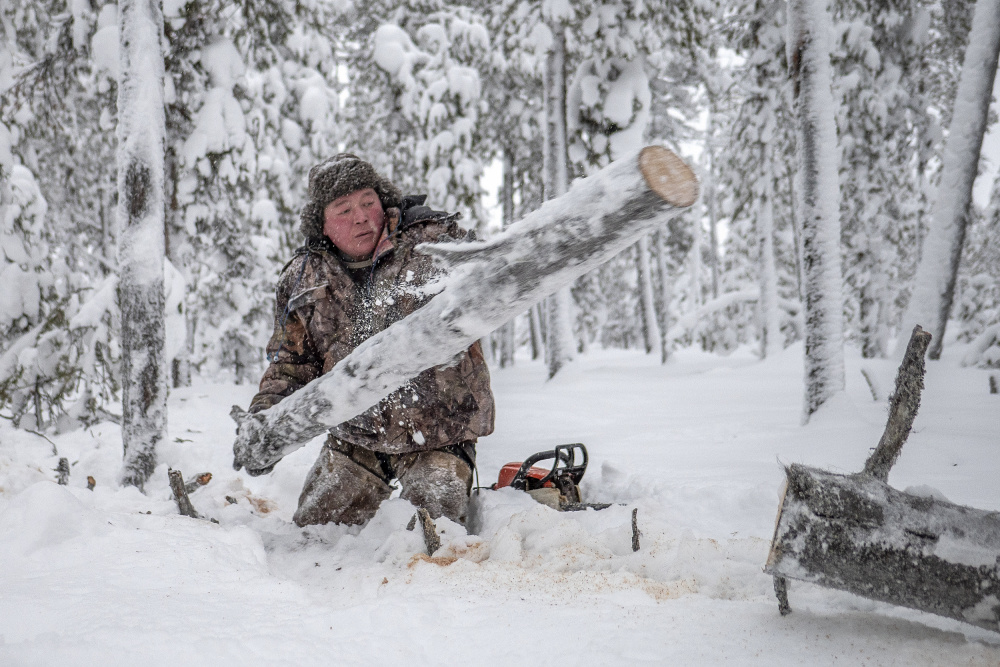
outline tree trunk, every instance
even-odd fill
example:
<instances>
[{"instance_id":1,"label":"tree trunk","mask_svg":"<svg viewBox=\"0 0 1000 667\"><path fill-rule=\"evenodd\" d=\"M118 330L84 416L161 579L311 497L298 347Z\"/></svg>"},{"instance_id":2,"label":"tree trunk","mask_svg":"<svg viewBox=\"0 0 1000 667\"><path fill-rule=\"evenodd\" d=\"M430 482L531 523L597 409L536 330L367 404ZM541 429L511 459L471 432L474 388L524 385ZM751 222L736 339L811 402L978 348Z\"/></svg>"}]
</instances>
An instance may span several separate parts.
<instances>
[{"instance_id":1,"label":"tree trunk","mask_svg":"<svg viewBox=\"0 0 1000 667\"><path fill-rule=\"evenodd\" d=\"M702 221L700 211L693 215L692 240L692 247L690 253L691 261L690 272L691 270L690 280L691 298L694 309L700 307L703 302L702 285L701 281L702 263L702 252L703 234ZM707 205L703 202L702 206L704 209Z\"/></svg>"},{"instance_id":2,"label":"tree trunk","mask_svg":"<svg viewBox=\"0 0 1000 667\"><path fill-rule=\"evenodd\" d=\"M514 222L514 182L513 149L509 146L505 146L503 156L503 168L501 193L502 215L502 228L506 228ZM516 348L516 316L503 325L499 331L500 341L500 368L513 367Z\"/></svg>"},{"instance_id":3,"label":"tree trunk","mask_svg":"<svg viewBox=\"0 0 1000 667\"><path fill-rule=\"evenodd\" d=\"M122 323L122 436L124 448L124 465L120 482L142 488L156 466L156 449L166 432L167 369L165 356L164 297L164 153L163 58L160 49L163 27L159 3L154 0L121 0L119 7L121 75L118 91L118 231L119 301Z\"/></svg>"},{"instance_id":4,"label":"tree trunk","mask_svg":"<svg viewBox=\"0 0 1000 667\"><path fill-rule=\"evenodd\" d=\"M551 201L487 242L429 245L424 248L449 275L443 290L420 309L364 342L325 375L268 409L252 415L234 407L233 415L239 424L234 450L236 467L249 463L252 469L265 469L326 430L359 414L427 368L447 363L481 336L621 252L689 206L697 199L697 181L689 168L669 150L653 146L615 162L589 178L578 182L563 200Z\"/></svg>"},{"instance_id":5,"label":"tree trunk","mask_svg":"<svg viewBox=\"0 0 1000 667\"><path fill-rule=\"evenodd\" d=\"M799 216L802 226L803 260L805 275L805 397L803 415L804 423L825 401L845 387L843 339L842 273L839 244L840 240L838 154L834 102L831 90L830 37L832 28L824 0L790 0L788 7L789 37L787 41L789 68L794 86L799 182L797 186Z\"/></svg>"},{"instance_id":6,"label":"tree trunk","mask_svg":"<svg viewBox=\"0 0 1000 667\"><path fill-rule=\"evenodd\" d=\"M758 304L758 312L760 332L760 358L766 358L782 351L784 342L781 331L778 302L777 275L774 250L774 210L773 201L774 195L773 180L770 170L770 162L766 147L762 145L762 163L766 172L764 190L757 219L757 228L759 253L758 262L760 297Z\"/></svg>"},{"instance_id":7,"label":"tree trunk","mask_svg":"<svg viewBox=\"0 0 1000 667\"><path fill-rule=\"evenodd\" d=\"M536 360L544 355L544 340L540 315L539 308L536 304L528 310L528 314L530 331L530 339L532 354L532 360Z\"/></svg>"},{"instance_id":8,"label":"tree trunk","mask_svg":"<svg viewBox=\"0 0 1000 667\"><path fill-rule=\"evenodd\" d=\"M947 321L950 314L966 230L967 218L992 96L992 91L1000 55L1000 3L995 0L978 0L975 7L951 122L942 157L942 172L937 194L914 281L914 288L901 325L902 332L918 324L925 327L934 337L929 353L930 359L938 359L942 349Z\"/></svg>"},{"instance_id":9,"label":"tree trunk","mask_svg":"<svg viewBox=\"0 0 1000 667\"><path fill-rule=\"evenodd\" d=\"M648 355L661 344L662 338L659 329L654 301L652 273L650 262L650 251L649 236L643 236L635 247L638 257L638 279L640 289L645 351Z\"/></svg>"},{"instance_id":10,"label":"tree trunk","mask_svg":"<svg viewBox=\"0 0 1000 667\"><path fill-rule=\"evenodd\" d=\"M707 156L707 175L704 189L709 225L709 261L711 280L711 292L713 300L719 297L719 263L717 229L718 220L715 188L714 155L713 139L714 135L714 111L710 110L709 114L706 146ZM710 100L710 105L714 109L714 100Z\"/></svg>"},{"instance_id":11,"label":"tree trunk","mask_svg":"<svg viewBox=\"0 0 1000 667\"><path fill-rule=\"evenodd\" d=\"M551 22L549 28L553 37L552 46L546 56L544 76L545 128L544 137L543 181L544 199L550 200L565 194L569 182L568 171L566 115L565 46L565 28L558 22ZM546 358L549 378L554 377L562 367L573 360L575 349L572 325L572 295L568 285L550 297L547 312Z\"/></svg>"},{"instance_id":12,"label":"tree trunk","mask_svg":"<svg viewBox=\"0 0 1000 667\"><path fill-rule=\"evenodd\" d=\"M658 270L660 277L660 327L661 363L666 364L669 358L670 344L669 336L670 314L670 309L672 298L672 278L669 273L665 238L666 230L662 229L656 232L656 254Z\"/></svg>"}]
</instances>

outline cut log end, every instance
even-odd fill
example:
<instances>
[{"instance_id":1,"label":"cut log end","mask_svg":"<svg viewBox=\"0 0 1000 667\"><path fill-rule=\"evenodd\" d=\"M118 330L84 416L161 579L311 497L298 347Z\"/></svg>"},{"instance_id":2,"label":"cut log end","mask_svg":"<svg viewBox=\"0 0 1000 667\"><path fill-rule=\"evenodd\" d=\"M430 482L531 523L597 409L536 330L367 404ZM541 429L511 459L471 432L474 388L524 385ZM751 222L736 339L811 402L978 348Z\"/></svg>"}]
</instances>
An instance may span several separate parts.
<instances>
[{"instance_id":1,"label":"cut log end","mask_svg":"<svg viewBox=\"0 0 1000 667\"><path fill-rule=\"evenodd\" d=\"M694 204L699 195L699 183L693 171L673 152L663 146L647 146L640 152L638 160L640 171L650 189L664 200L677 207L688 207Z\"/></svg>"}]
</instances>

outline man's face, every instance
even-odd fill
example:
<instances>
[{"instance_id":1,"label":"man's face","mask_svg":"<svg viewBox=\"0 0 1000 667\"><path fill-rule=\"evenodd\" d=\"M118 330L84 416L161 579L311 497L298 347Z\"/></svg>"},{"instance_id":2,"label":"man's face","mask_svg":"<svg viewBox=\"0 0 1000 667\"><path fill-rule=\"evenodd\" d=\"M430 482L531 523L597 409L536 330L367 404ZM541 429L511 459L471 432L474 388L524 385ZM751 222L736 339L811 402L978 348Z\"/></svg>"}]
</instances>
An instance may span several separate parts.
<instances>
[{"instance_id":1,"label":"man's face","mask_svg":"<svg viewBox=\"0 0 1000 667\"><path fill-rule=\"evenodd\" d=\"M372 254L380 238L384 225L384 212L374 188L365 188L340 197L329 203L324 210L324 233L340 251L355 260L367 259Z\"/></svg>"}]
</instances>

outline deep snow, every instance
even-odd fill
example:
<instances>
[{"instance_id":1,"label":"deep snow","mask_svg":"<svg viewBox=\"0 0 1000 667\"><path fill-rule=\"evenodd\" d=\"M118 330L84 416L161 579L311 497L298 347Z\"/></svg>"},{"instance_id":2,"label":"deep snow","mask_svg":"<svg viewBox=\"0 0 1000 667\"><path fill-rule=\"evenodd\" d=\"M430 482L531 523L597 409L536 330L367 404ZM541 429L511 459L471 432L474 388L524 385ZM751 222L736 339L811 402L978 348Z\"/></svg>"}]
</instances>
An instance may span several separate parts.
<instances>
[{"instance_id":1,"label":"deep snow","mask_svg":"<svg viewBox=\"0 0 1000 667\"><path fill-rule=\"evenodd\" d=\"M480 443L481 484L489 485L502 464L562 442L585 442L592 457L584 488L586 499L625 503L601 512L559 514L514 491L484 492L475 500L472 535L442 519L443 549L432 562L423 555L420 533L404 530L414 510L402 499L389 500L367 526L299 529L289 523L303 478L318 450L318 441L289 455L269 476L254 478L232 471L230 404L247 405L255 387L211 384L171 392L168 436L147 495L114 487L121 463L119 428L108 424L52 439L73 464L69 488L52 484L56 460L46 439L0 425L0 665L183 664L187 665L437 663L712 664L999 664L1000 634L793 581L790 593L793 615L780 617L768 577L761 572L774 524L783 462L800 462L841 472L858 471L883 430L886 401L873 402L859 368L870 368L885 394L896 372L889 361L863 361L848 351L846 390L801 427L802 344L761 363L747 350L724 358L682 350L663 368L655 354L594 350L546 383L544 364L519 358L516 368L493 371L498 430ZM987 392L987 372L957 367L958 348L929 366L921 412L889 482L897 488L925 486L955 502L1000 511L1000 398ZM167 464L190 476L211 470L214 480L191 496L195 507L220 524L180 517L166 487ZM637 506L642 549L631 552L630 518ZM98 481L94 492L85 489L87 474Z\"/></svg>"}]
</instances>

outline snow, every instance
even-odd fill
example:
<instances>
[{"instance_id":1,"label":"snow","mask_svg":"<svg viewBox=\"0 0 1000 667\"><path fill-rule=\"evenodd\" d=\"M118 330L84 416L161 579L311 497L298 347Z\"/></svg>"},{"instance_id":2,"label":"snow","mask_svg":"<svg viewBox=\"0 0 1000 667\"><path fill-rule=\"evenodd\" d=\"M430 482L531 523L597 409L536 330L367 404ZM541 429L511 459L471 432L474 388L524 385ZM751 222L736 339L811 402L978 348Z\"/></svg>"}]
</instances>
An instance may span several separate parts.
<instances>
[{"instance_id":1,"label":"snow","mask_svg":"<svg viewBox=\"0 0 1000 667\"><path fill-rule=\"evenodd\" d=\"M790 617L779 616L769 577L762 573L784 476L779 459L844 472L859 470L882 430L886 404L873 402L859 370L862 363L888 385L895 372L890 362L847 354L848 390L822 408L808 426L799 425L802 343L761 362L749 347L724 358L684 349L663 367L655 355L594 349L576 361L573 374L547 383L545 365L520 356L515 367L492 373L497 402L497 432L479 443L480 485L492 483L501 465L563 442L586 442L592 459L583 484L585 500L621 503L601 512L558 513L515 491L482 491L474 501L470 533L442 519L442 550L427 559L419 532L405 530L414 509L398 497L386 502L367 526L298 528L289 522L303 479L318 451L319 441L285 458L270 476L251 478L231 470L229 404L247 405L254 387L204 384L171 392L168 435L146 495L114 485L122 453L119 428L109 423L52 438L73 469L68 488L54 485L52 445L36 435L0 426L0 664L248 664L307 665L385 662L507 664L538 660L538 644L578 664L878 664L883 665L996 664L1000 657L1000 635L963 624L792 581ZM927 485L961 504L997 511L1000 422L982 370L960 368L956 357L930 365L916 427L889 479L896 488ZM219 524L179 516L166 486L168 465L188 475L213 471L213 480L191 496L196 509ZM637 508L641 549L631 552L631 508ZM87 474L98 480L93 492L86 489Z\"/></svg>"},{"instance_id":2,"label":"snow","mask_svg":"<svg viewBox=\"0 0 1000 667\"><path fill-rule=\"evenodd\" d=\"M102 7L98 16L97 28L91 40L91 52L95 67L99 71L104 71L117 80L119 73L119 48L120 44L119 35L117 6L113 4L107 4Z\"/></svg>"}]
</instances>

